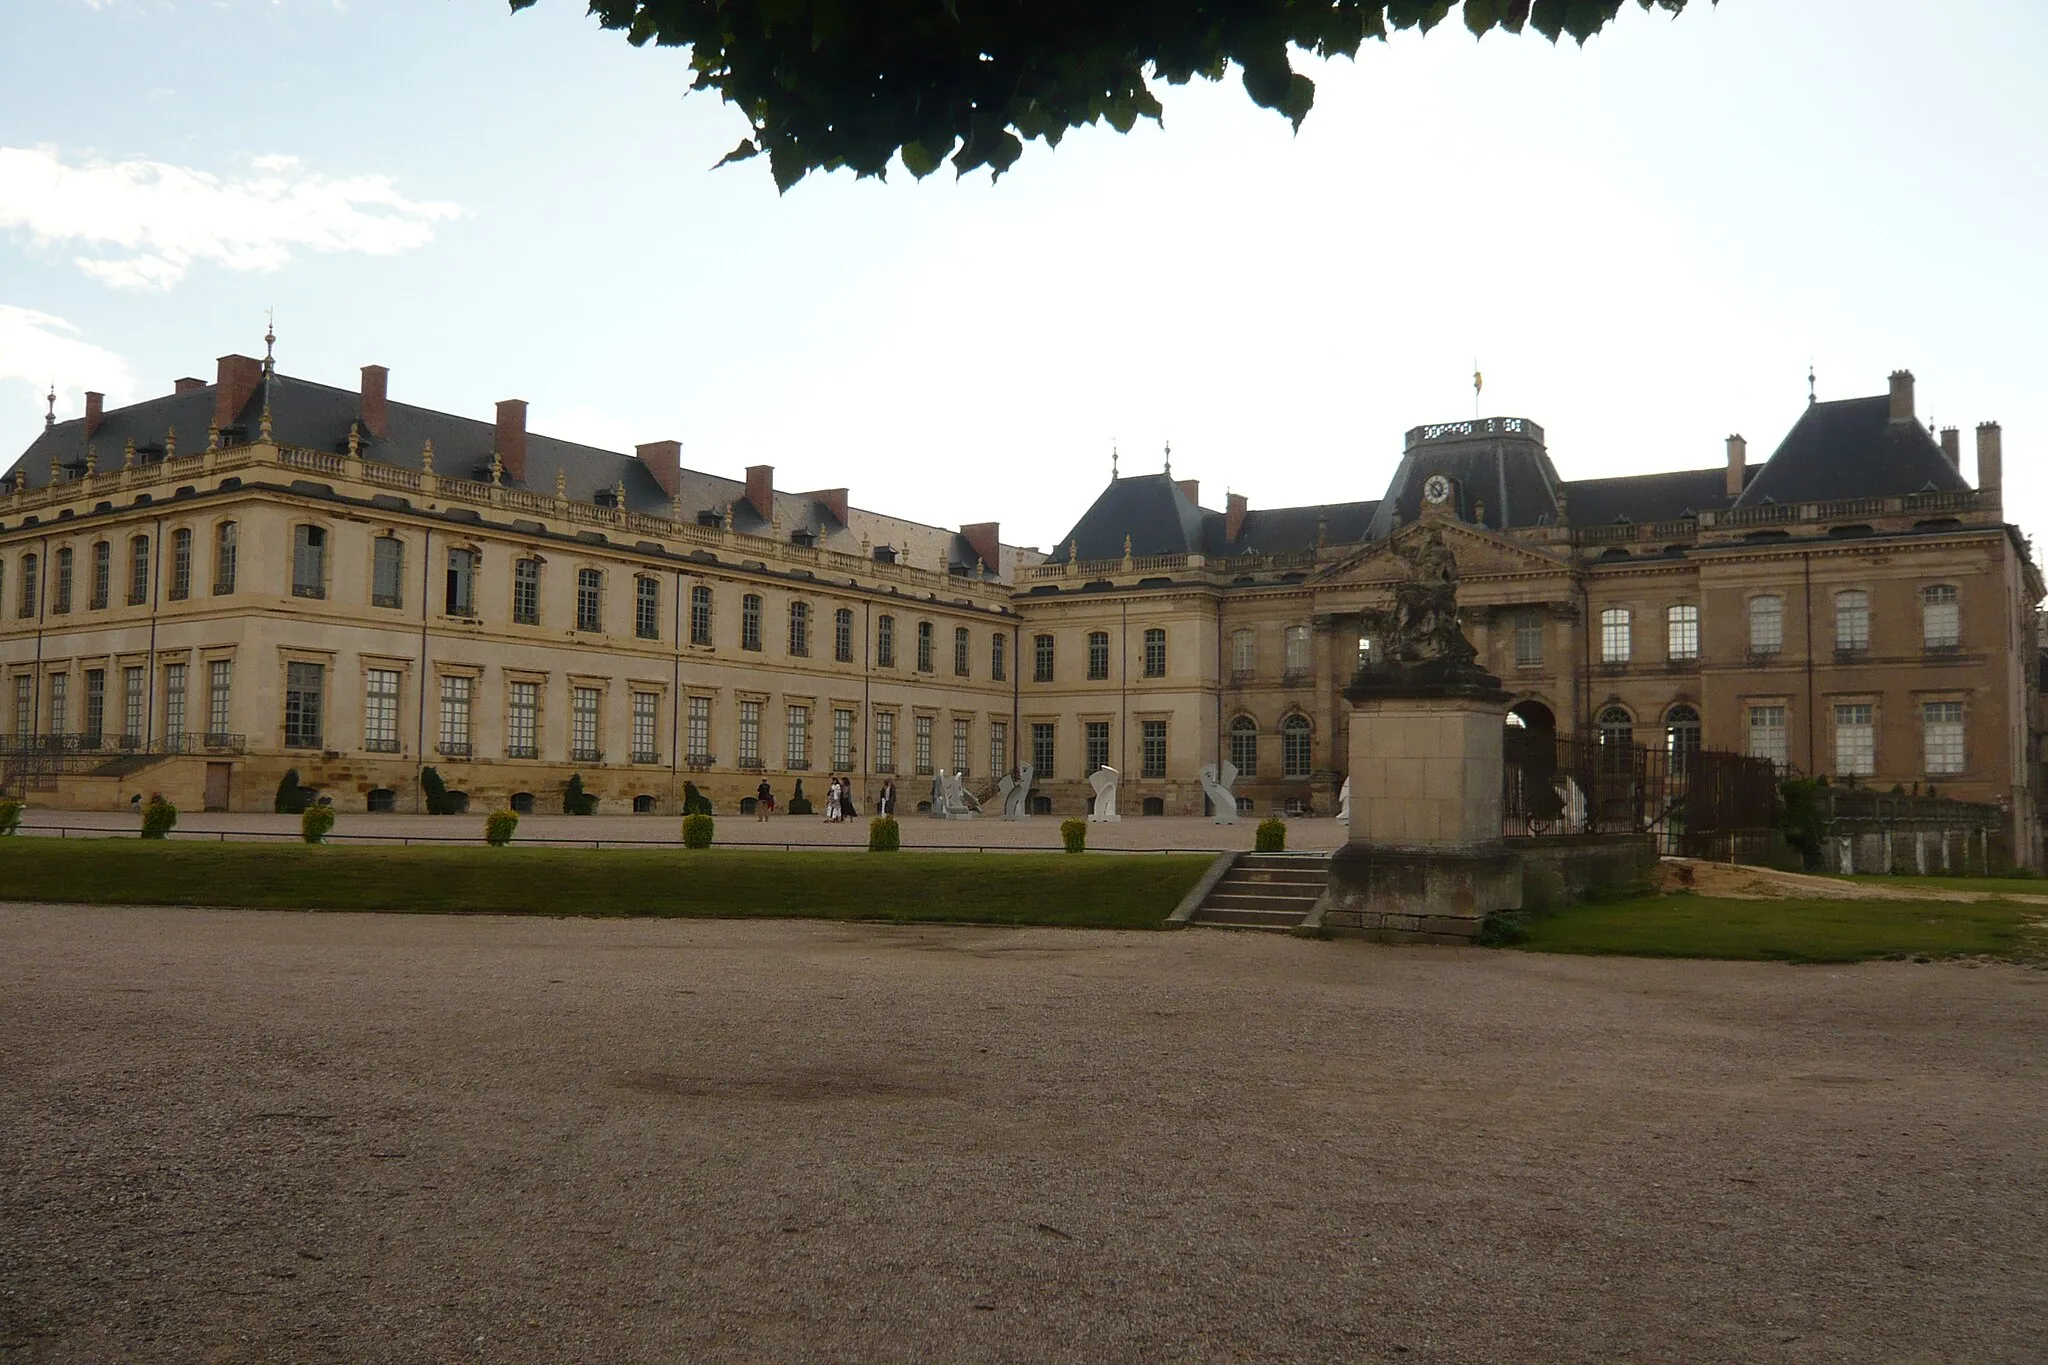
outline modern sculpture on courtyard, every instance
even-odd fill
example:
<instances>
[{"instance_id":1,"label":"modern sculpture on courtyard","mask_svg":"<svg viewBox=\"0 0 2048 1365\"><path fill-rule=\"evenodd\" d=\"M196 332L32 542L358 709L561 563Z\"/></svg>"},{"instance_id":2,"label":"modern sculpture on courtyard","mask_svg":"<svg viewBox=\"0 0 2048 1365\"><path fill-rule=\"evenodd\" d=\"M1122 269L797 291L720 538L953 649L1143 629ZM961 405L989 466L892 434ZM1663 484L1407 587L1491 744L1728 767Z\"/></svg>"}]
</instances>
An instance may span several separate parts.
<instances>
[{"instance_id":1,"label":"modern sculpture on courtyard","mask_svg":"<svg viewBox=\"0 0 2048 1365\"><path fill-rule=\"evenodd\" d=\"M1121 773L1116 769L1105 764L1090 774L1088 780L1094 791L1094 798L1088 818L1092 822L1120 822L1120 814L1118 810L1118 791Z\"/></svg>"},{"instance_id":2,"label":"modern sculpture on courtyard","mask_svg":"<svg viewBox=\"0 0 2048 1365\"><path fill-rule=\"evenodd\" d=\"M1220 778L1216 764L1204 765L1198 773L1204 794L1209 801L1214 822L1220 824L1235 824L1238 818L1236 798L1232 790L1239 774L1234 764L1224 761L1221 766Z\"/></svg>"},{"instance_id":3,"label":"modern sculpture on courtyard","mask_svg":"<svg viewBox=\"0 0 2048 1365\"><path fill-rule=\"evenodd\" d=\"M1016 775L1005 774L998 784L1002 802L1002 820L1017 820L1029 818L1028 799L1034 776L1033 765L1027 764L1020 766Z\"/></svg>"}]
</instances>

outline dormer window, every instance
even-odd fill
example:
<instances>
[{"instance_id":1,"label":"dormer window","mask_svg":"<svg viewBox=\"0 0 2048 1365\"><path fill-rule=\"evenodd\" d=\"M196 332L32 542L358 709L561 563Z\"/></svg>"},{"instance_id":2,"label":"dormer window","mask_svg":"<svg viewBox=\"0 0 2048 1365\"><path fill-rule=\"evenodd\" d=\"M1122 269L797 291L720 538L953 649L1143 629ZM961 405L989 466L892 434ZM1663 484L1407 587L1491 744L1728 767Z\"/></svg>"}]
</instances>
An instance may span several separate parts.
<instances>
[{"instance_id":1,"label":"dormer window","mask_svg":"<svg viewBox=\"0 0 2048 1365\"><path fill-rule=\"evenodd\" d=\"M874 547L873 558L877 563L897 563L897 551L891 546L884 545Z\"/></svg>"},{"instance_id":2,"label":"dormer window","mask_svg":"<svg viewBox=\"0 0 2048 1365\"><path fill-rule=\"evenodd\" d=\"M717 528L723 525L723 515L719 509L702 509L697 516L697 522L700 526Z\"/></svg>"},{"instance_id":3,"label":"dormer window","mask_svg":"<svg viewBox=\"0 0 2048 1365\"><path fill-rule=\"evenodd\" d=\"M815 546L817 538L814 531L807 529L800 529L792 533L791 538L792 544L807 548Z\"/></svg>"}]
</instances>

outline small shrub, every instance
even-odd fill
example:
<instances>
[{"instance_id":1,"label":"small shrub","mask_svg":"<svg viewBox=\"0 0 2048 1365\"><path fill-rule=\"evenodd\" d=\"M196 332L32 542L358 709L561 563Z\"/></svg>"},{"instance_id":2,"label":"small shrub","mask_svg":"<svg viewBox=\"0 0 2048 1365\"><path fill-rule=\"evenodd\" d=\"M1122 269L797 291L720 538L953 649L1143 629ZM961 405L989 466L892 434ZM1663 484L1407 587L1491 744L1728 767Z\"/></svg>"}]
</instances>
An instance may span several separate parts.
<instances>
[{"instance_id":1,"label":"small shrub","mask_svg":"<svg viewBox=\"0 0 2048 1365\"><path fill-rule=\"evenodd\" d=\"M900 827L896 818L884 816L872 818L870 824L869 852L895 852L901 850Z\"/></svg>"},{"instance_id":2,"label":"small shrub","mask_svg":"<svg viewBox=\"0 0 2048 1365\"><path fill-rule=\"evenodd\" d=\"M712 846L715 822L709 814L692 814L685 817L682 823L682 836L685 847L692 849L705 849Z\"/></svg>"},{"instance_id":3,"label":"small shrub","mask_svg":"<svg viewBox=\"0 0 2048 1365\"><path fill-rule=\"evenodd\" d=\"M332 807L315 804L306 808L301 817L301 831L304 842L311 844L320 844L336 822Z\"/></svg>"},{"instance_id":4,"label":"small shrub","mask_svg":"<svg viewBox=\"0 0 2048 1365\"><path fill-rule=\"evenodd\" d=\"M178 812L174 806L157 795L143 809L141 837L145 839L164 840L177 822Z\"/></svg>"},{"instance_id":5,"label":"small shrub","mask_svg":"<svg viewBox=\"0 0 2048 1365\"><path fill-rule=\"evenodd\" d=\"M280 781L274 800L274 812L280 814L295 815L303 813L310 804L312 793L301 785L297 769L286 770Z\"/></svg>"},{"instance_id":6,"label":"small shrub","mask_svg":"<svg viewBox=\"0 0 2048 1365\"><path fill-rule=\"evenodd\" d=\"M436 768L429 766L421 770L420 781L427 811L430 815L443 815L453 813L447 789Z\"/></svg>"},{"instance_id":7,"label":"small shrub","mask_svg":"<svg viewBox=\"0 0 2048 1365\"><path fill-rule=\"evenodd\" d=\"M502 847L511 842L519 820L518 814L508 808L490 812L485 823L485 837L488 845Z\"/></svg>"},{"instance_id":8,"label":"small shrub","mask_svg":"<svg viewBox=\"0 0 2048 1365\"><path fill-rule=\"evenodd\" d=\"M599 800L594 794L586 793L579 773L572 775L565 787L563 798L563 810L565 814L576 816L588 816L594 814Z\"/></svg>"},{"instance_id":9,"label":"small shrub","mask_svg":"<svg viewBox=\"0 0 2048 1365\"><path fill-rule=\"evenodd\" d=\"M1255 851L1261 853L1271 853L1284 852L1286 847L1287 829L1285 822L1276 818L1270 818L1258 824L1255 834Z\"/></svg>"},{"instance_id":10,"label":"small shrub","mask_svg":"<svg viewBox=\"0 0 2048 1365\"><path fill-rule=\"evenodd\" d=\"M1064 849L1067 853L1075 854L1084 852L1086 847L1087 821L1077 818L1071 818L1061 822L1060 832Z\"/></svg>"},{"instance_id":11,"label":"small shrub","mask_svg":"<svg viewBox=\"0 0 2048 1365\"><path fill-rule=\"evenodd\" d=\"M15 833L20 824L24 806L21 800L10 798L0 798L0 836L11 835Z\"/></svg>"},{"instance_id":12,"label":"small shrub","mask_svg":"<svg viewBox=\"0 0 2048 1365\"><path fill-rule=\"evenodd\" d=\"M1490 914L1483 921L1476 942L1482 946L1498 947L1515 945L1526 942L1529 937L1525 916L1519 913L1502 911Z\"/></svg>"},{"instance_id":13,"label":"small shrub","mask_svg":"<svg viewBox=\"0 0 2048 1365\"><path fill-rule=\"evenodd\" d=\"M686 782L684 796L684 812L686 816L699 814L708 816L714 814L712 802L701 794L692 782Z\"/></svg>"},{"instance_id":14,"label":"small shrub","mask_svg":"<svg viewBox=\"0 0 2048 1365\"><path fill-rule=\"evenodd\" d=\"M814 815L814 805L804 793L802 781L799 777L795 783L787 808L787 813L791 815Z\"/></svg>"}]
</instances>

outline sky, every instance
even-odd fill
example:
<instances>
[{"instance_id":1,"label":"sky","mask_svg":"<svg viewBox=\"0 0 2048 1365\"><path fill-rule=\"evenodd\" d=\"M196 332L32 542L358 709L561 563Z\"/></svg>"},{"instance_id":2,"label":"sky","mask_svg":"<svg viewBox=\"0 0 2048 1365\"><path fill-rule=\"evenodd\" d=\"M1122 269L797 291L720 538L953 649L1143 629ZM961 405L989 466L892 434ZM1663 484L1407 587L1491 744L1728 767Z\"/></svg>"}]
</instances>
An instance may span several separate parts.
<instances>
[{"instance_id":1,"label":"sky","mask_svg":"<svg viewBox=\"0 0 2048 1365\"><path fill-rule=\"evenodd\" d=\"M1051 152L1036 143L1005 177L814 175L778 197L763 160L711 168L748 130L715 96L690 95L683 53L635 49L566 0L510 15L503 0L8 0L0 63L0 468L36 437L52 383L60 419L79 415L88 388L117 403L161 393L230 352L259 355L270 308L283 373L352 388L364 363L389 365L391 399L490 419L496 399L526 398L532 430L616 449L674 437L691 467L729 476L769 463L782 489L850 486L854 504L945 526L998 519L1009 542L1051 547L1108 479L1113 447L1126 474L1171 466L1216 508L1229 489L1264 507L1379 497L1412 426L1470 416L1480 411L1535 419L1566 479L1720 465L1731 432L1763 459L1802 411L1812 366L1822 399L1882 393L1892 369L1915 371L1921 420L1963 427L1967 476L1979 421L2004 424L2008 519L2046 525L2048 310L2048 5L2036 0L1697 0L1678 18L1634 10L1583 48L1444 25L1326 65L1296 54L1320 93L1299 133L1228 80L1164 91L1164 127L1079 130Z\"/></svg>"}]
</instances>

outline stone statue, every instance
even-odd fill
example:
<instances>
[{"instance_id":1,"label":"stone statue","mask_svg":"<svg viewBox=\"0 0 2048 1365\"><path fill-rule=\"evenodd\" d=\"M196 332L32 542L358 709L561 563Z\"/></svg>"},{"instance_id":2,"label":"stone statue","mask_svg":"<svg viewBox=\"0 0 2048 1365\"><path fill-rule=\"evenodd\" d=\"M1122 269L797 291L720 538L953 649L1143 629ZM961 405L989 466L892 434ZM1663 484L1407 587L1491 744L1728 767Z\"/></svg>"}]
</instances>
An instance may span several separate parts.
<instances>
[{"instance_id":1,"label":"stone statue","mask_svg":"<svg viewBox=\"0 0 2048 1365\"><path fill-rule=\"evenodd\" d=\"M947 798L946 777L945 771L941 769L936 771L932 781L932 792L930 802L930 814L935 818L945 819L949 815Z\"/></svg>"},{"instance_id":2,"label":"stone statue","mask_svg":"<svg viewBox=\"0 0 2048 1365\"><path fill-rule=\"evenodd\" d=\"M1205 765L1200 770L1199 777L1205 795L1210 802L1214 821L1220 824L1235 824L1238 818L1236 799L1231 789L1238 777L1238 769L1227 761L1222 764L1220 780L1216 765Z\"/></svg>"},{"instance_id":3,"label":"stone statue","mask_svg":"<svg viewBox=\"0 0 2048 1365\"><path fill-rule=\"evenodd\" d=\"M1337 814L1339 820L1348 824L1351 817L1351 779L1347 776L1344 780L1339 795L1339 808Z\"/></svg>"},{"instance_id":4,"label":"stone statue","mask_svg":"<svg viewBox=\"0 0 2048 1365\"><path fill-rule=\"evenodd\" d=\"M1028 798L1034 775L1033 767L1028 764L1020 766L1016 778L1006 773L998 784L1003 804L1002 820L1016 820L1029 818Z\"/></svg>"},{"instance_id":5,"label":"stone statue","mask_svg":"<svg viewBox=\"0 0 2048 1365\"><path fill-rule=\"evenodd\" d=\"M1395 603L1388 624L1385 657L1392 664L1443 661L1456 665L1474 660L1477 652L1459 628L1457 605L1458 574L1455 559L1439 527L1431 525L1394 551L1407 564L1408 578L1395 586Z\"/></svg>"},{"instance_id":6,"label":"stone statue","mask_svg":"<svg viewBox=\"0 0 2048 1365\"><path fill-rule=\"evenodd\" d=\"M1120 814L1118 810L1118 789L1120 781L1120 773L1112 767L1105 765L1090 775L1088 780L1095 793L1094 803L1088 818L1090 822L1120 822Z\"/></svg>"}]
</instances>

